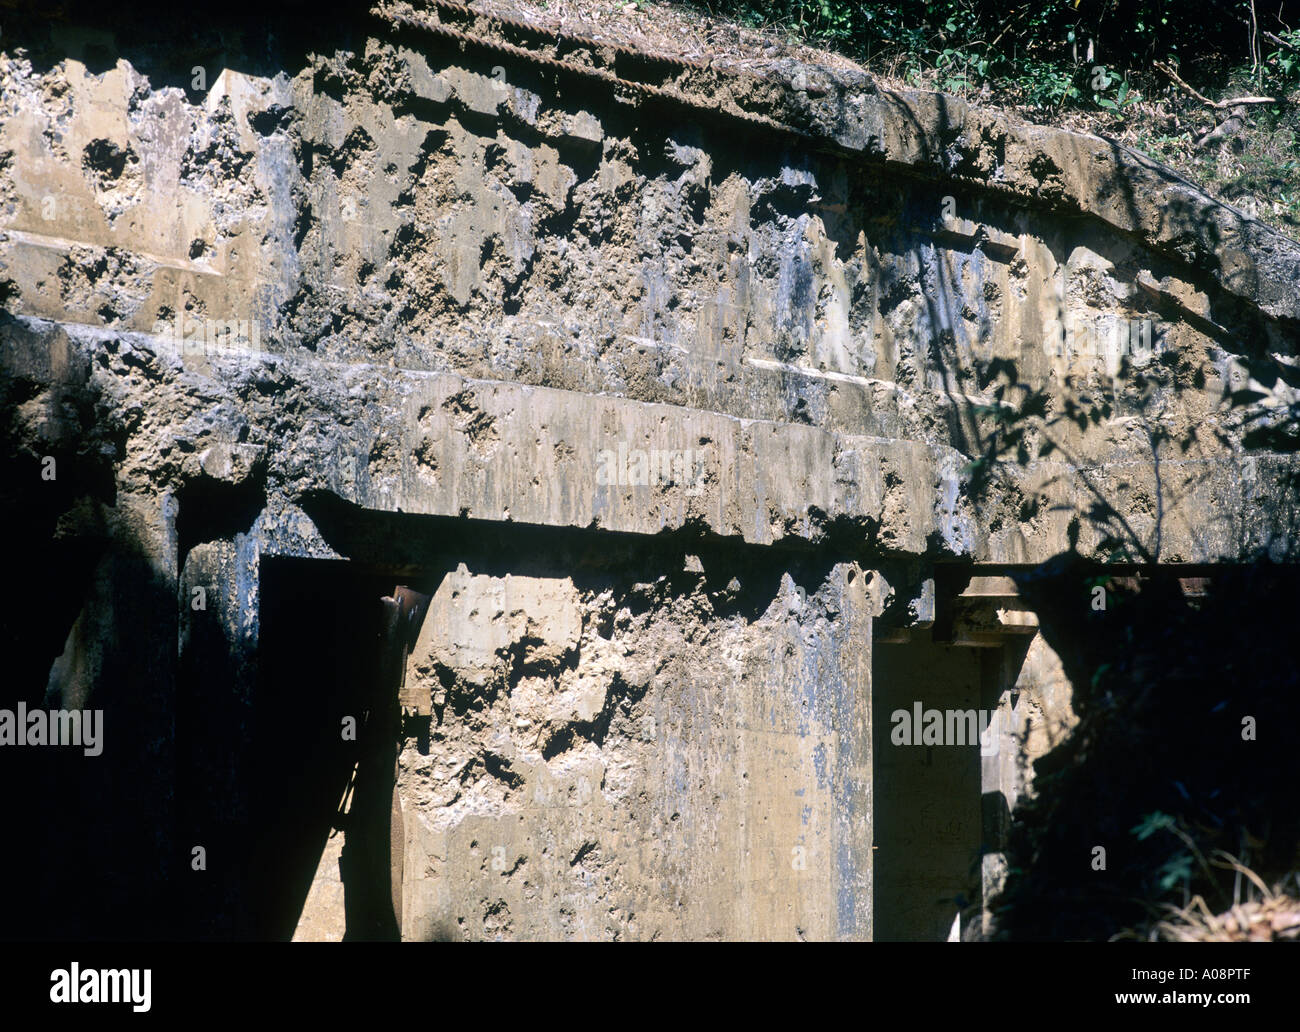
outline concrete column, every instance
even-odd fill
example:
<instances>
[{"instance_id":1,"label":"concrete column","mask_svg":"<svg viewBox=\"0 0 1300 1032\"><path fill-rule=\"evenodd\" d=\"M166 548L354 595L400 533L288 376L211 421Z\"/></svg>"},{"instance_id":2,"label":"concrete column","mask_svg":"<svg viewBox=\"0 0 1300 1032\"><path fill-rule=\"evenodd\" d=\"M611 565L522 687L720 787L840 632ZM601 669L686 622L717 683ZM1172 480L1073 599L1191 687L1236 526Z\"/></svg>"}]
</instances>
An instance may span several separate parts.
<instances>
[{"instance_id":1,"label":"concrete column","mask_svg":"<svg viewBox=\"0 0 1300 1032\"><path fill-rule=\"evenodd\" d=\"M854 564L837 564L813 597L787 577L780 602L785 608L764 648L773 661L769 663L763 695L741 727L752 732L742 740L752 785L741 797L741 812L753 828L745 844L762 847L776 856L770 894L755 890L749 904L759 909L741 925L754 938L870 939L872 935L872 858L871 601L866 590L867 574Z\"/></svg>"},{"instance_id":2,"label":"concrete column","mask_svg":"<svg viewBox=\"0 0 1300 1032\"><path fill-rule=\"evenodd\" d=\"M178 790L180 875L187 907L187 933L202 938L225 939L247 933L239 924L239 916L250 911L248 891L250 804L254 791L275 792L275 786L254 785L254 707L257 676L258 550L252 536L239 534L234 538L195 545L189 552L178 585L180 663L177 690L177 746L180 765Z\"/></svg>"}]
</instances>

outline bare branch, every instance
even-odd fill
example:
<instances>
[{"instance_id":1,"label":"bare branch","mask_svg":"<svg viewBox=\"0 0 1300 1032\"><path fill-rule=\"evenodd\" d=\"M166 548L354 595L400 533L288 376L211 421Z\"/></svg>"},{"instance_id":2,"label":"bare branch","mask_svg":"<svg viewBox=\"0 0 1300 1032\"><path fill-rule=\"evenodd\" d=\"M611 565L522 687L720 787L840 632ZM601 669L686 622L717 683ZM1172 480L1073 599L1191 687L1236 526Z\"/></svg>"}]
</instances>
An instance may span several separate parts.
<instances>
[{"instance_id":1,"label":"bare branch","mask_svg":"<svg viewBox=\"0 0 1300 1032\"><path fill-rule=\"evenodd\" d=\"M1196 90L1188 84L1166 63L1162 61L1156 61L1153 66L1165 74L1185 91L1206 105L1218 110L1229 110L1237 106L1261 104L1274 104L1278 103L1277 97L1251 96L1236 98L1220 101L1213 101Z\"/></svg>"}]
</instances>

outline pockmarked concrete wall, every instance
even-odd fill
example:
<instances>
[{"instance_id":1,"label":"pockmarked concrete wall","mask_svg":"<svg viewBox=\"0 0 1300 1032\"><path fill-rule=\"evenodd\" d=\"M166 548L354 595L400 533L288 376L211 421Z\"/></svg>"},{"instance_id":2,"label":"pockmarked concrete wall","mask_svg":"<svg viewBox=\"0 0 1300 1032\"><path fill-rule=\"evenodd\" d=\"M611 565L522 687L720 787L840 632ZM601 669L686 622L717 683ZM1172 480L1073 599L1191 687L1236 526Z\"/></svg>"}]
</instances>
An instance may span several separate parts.
<instances>
[{"instance_id":1,"label":"pockmarked concrete wall","mask_svg":"<svg viewBox=\"0 0 1300 1032\"><path fill-rule=\"evenodd\" d=\"M210 898L239 898L236 846L212 849L211 886L194 889L196 844L229 842L260 788L238 762L257 742L260 565L272 556L347 561L399 579L444 562L407 683L426 686L435 720L427 745L405 744L398 781L406 817L402 927L405 937L862 937L871 935L871 621L932 621L935 563L1034 563L1068 548L1070 518L1100 490L1164 562L1231 562L1290 534L1279 499L1290 458L1243 451L1220 398L1253 384L1275 405L1292 400L1285 380L1259 381L1258 358L1291 362L1300 326L1300 248L1133 153L1098 139L1012 123L948 97L880 91L868 78L783 66L719 79L716 118L686 105L647 112L596 86L579 90L539 65L407 34L360 12L299 47L293 34L218 25L221 48L190 52L152 29L17 22L0 45L0 341L8 492L32 541L31 590L55 561L98 571L45 626L17 611L12 634L33 644L32 694L135 713L148 682L148 719L131 724L144 749L106 781L78 768L72 784L141 795L158 882L188 899L209 935L232 933ZM968 465L988 433L995 357L1033 386L1112 385L1141 367L1155 382L1145 402L1059 429L1061 449L1009 467L985 495L972 490ZM563 569L500 571L468 545L459 558L424 538L455 526L505 535L523 527L681 543L670 558L640 559L643 583L600 588ZM685 581L738 548L768 595L728 612L723 586ZM800 138L729 118L741 108L802 126ZM163 928L171 916L124 905L103 917ZM143 847L128 834L111 847L124 863ZM1094 553L1101 535L1084 521L1078 548ZM791 555L820 571L795 583ZM209 717L222 727L221 747L203 738ZM197 586L220 604L194 609Z\"/></svg>"},{"instance_id":2,"label":"pockmarked concrete wall","mask_svg":"<svg viewBox=\"0 0 1300 1032\"><path fill-rule=\"evenodd\" d=\"M630 614L655 586L636 584L633 593L579 591L568 577L491 577L459 569L443 579L412 664L411 679L430 677L436 728L425 751L408 741L399 778L407 819L404 938L870 938L870 798L864 793L870 762L869 618L862 570L836 565L814 595L785 575L770 606L762 614L723 616L697 556L677 579L695 586L667 604Z\"/></svg>"}]
</instances>

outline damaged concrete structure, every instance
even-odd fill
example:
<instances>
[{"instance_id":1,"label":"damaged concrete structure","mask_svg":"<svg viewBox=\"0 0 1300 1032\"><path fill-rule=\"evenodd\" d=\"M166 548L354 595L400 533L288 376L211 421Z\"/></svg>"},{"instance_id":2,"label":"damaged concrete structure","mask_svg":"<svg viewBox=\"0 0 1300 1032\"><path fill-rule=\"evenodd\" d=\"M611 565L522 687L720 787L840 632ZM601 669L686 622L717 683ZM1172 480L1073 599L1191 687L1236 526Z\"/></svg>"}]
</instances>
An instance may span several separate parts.
<instances>
[{"instance_id":1,"label":"damaged concrete structure","mask_svg":"<svg viewBox=\"0 0 1300 1032\"><path fill-rule=\"evenodd\" d=\"M964 934L961 900L985 900L999 877L998 836L1026 783L1026 762L1070 729L1069 685L1009 575L1070 548L1099 557L1102 532L1077 518L1100 490L1163 563L1199 572L1290 541L1282 489L1291 458L1243 450L1220 400L1251 383L1282 404L1290 387L1251 380L1260 356L1287 363L1300 336L1300 247L1137 155L1097 138L1012 123L947 96L880 91L868 78L791 64L748 72L620 51L434 3L305 28L215 21L213 46L189 54L143 24L128 37L108 23L16 21L0 53L0 351L6 498L19 555L4 614L15 700L104 713L102 757L4 750L0 763L66 804L17 814L23 848L4 863L32 892L12 934L224 938L932 939ZM1143 409L1064 429L1068 452L1032 456L981 493L970 482L992 384L980 372L1000 357L1034 386L1111 381L1135 365L1164 375L1150 404L1174 439L1151 443ZM893 745L890 714L914 705L1001 713L998 750ZM1056 347L1060 328L1147 324L1123 367L1116 349ZM401 586L428 608L396 632L380 604ZM370 728L370 794L353 784ZM369 860L339 864L365 834ZM401 663L380 675L386 639Z\"/></svg>"}]
</instances>

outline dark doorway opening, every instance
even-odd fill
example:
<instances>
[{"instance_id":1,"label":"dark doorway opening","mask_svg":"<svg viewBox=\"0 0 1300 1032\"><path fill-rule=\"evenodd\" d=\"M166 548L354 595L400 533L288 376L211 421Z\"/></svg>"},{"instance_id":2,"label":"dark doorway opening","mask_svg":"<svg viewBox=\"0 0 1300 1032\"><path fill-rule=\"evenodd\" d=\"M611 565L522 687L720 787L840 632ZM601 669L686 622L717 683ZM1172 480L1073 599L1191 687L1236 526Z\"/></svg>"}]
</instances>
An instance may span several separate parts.
<instances>
[{"instance_id":1,"label":"dark doorway opening","mask_svg":"<svg viewBox=\"0 0 1300 1032\"><path fill-rule=\"evenodd\" d=\"M945 941L959 912L979 897L981 841L981 761L979 745L920 744L922 728L913 727L916 703L925 711L968 711L986 706L984 649L932 644L926 635L901 644L876 642L873 647L873 809L875 828L873 937L878 941ZM894 713L907 713L907 739L897 745L894 733L904 722L890 719Z\"/></svg>"},{"instance_id":2,"label":"dark doorway opening","mask_svg":"<svg viewBox=\"0 0 1300 1032\"><path fill-rule=\"evenodd\" d=\"M385 614L380 599L393 593L394 577L349 562L271 558L262 560L258 683L253 716L251 771L253 788L248 833L247 917L240 937L286 941L292 937L327 841L340 823L339 810L365 743L364 729L369 712L382 700L382 640ZM349 938L395 939L398 934L386 880L345 877L348 896ZM357 915L384 915L389 919L369 918L357 929ZM380 845L387 857L387 837Z\"/></svg>"}]
</instances>

